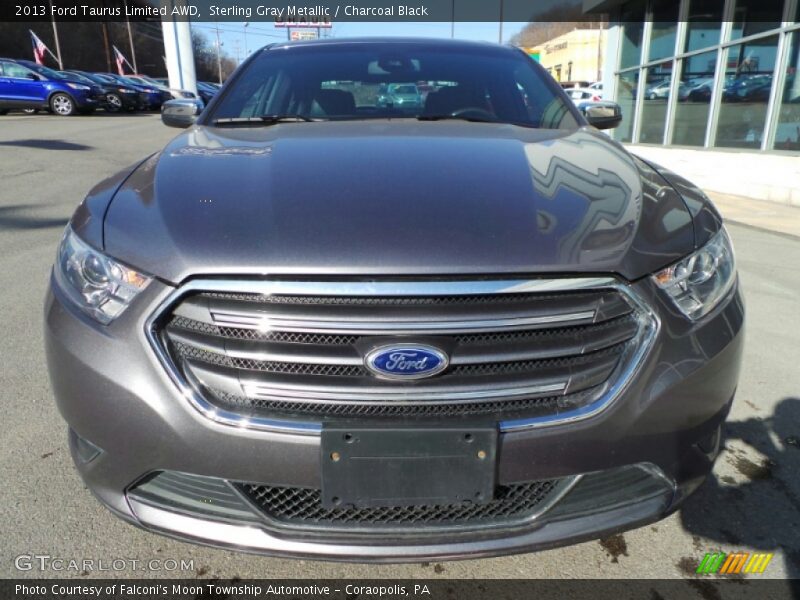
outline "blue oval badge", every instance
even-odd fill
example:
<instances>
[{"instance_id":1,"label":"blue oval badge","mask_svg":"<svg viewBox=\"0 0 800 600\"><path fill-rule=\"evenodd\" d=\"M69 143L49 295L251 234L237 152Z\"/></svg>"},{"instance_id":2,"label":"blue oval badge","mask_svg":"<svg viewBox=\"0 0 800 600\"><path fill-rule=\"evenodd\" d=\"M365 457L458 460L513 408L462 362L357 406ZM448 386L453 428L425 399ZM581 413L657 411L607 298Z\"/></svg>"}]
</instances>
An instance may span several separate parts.
<instances>
[{"instance_id":1,"label":"blue oval badge","mask_svg":"<svg viewBox=\"0 0 800 600\"><path fill-rule=\"evenodd\" d=\"M448 365L448 358L446 354L435 347L424 345L398 345L380 346L368 353L365 358L365 364L368 369L380 377L391 379L418 379L432 376L443 371Z\"/></svg>"}]
</instances>

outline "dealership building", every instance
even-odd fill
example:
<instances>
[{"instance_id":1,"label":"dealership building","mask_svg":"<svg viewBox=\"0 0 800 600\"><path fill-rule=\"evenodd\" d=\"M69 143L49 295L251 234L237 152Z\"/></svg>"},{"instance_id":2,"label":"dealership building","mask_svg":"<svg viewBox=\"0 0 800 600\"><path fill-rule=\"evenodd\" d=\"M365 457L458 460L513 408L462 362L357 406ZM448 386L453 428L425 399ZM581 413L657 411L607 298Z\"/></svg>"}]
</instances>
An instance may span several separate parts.
<instances>
[{"instance_id":1,"label":"dealership building","mask_svg":"<svg viewBox=\"0 0 800 600\"><path fill-rule=\"evenodd\" d=\"M584 12L609 14L606 61L603 71L604 97L620 103L624 122L612 133L619 141L636 146L642 153L670 166L671 157L683 157L685 169L694 167L703 177L716 178L716 188L721 190L800 206L800 77L800 0L584 0ZM680 147L684 152L666 152Z\"/></svg>"},{"instance_id":2,"label":"dealership building","mask_svg":"<svg viewBox=\"0 0 800 600\"><path fill-rule=\"evenodd\" d=\"M577 28L571 31L553 38L538 46L524 49L536 60L559 82L569 82L578 81L593 82L602 78L603 62L606 51L606 40L607 30L603 28Z\"/></svg>"}]
</instances>

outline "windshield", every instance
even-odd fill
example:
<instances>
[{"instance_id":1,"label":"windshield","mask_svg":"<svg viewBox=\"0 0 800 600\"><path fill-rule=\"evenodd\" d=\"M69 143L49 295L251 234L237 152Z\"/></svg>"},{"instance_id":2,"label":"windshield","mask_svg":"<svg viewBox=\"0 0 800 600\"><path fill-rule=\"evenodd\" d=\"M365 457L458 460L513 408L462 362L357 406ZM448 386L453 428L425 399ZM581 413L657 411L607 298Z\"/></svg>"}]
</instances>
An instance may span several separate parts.
<instances>
[{"instance_id":1,"label":"windshield","mask_svg":"<svg viewBox=\"0 0 800 600\"><path fill-rule=\"evenodd\" d=\"M94 74L93 77L94 77L105 83L117 83L113 77L107 75L99 74Z\"/></svg>"},{"instance_id":2,"label":"windshield","mask_svg":"<svg viewBox=\"0 0 800 600\"><path fill-rule=\"evenodd\" d=\"M235 80L206 120L212 123L216 121L257 119L266 115L290 115L316 119L418 118L422 119L465 118L469 120L513 123L525 126L558 129L576 128L578 124L569 101L546 73L523 54L499 47L469 45L448 47L441 44L360 42L351 44L292 46L262 51ZM410 100L401 95L415 95Z\"/></svg>"},{"instance_id":3,"label":"windshield","mask_svg":"<svg viewBox=\"0 0 800 600\"><path fill-rule=\"evenodd\" d=\"M87 84L94 84L94 82L87 77L73 72L59 72L58 74L60 79L62 79L81 82Z\"/></svg>"},{"instance_id":4,"label":"windshield","mask_svg":"<svg viewBox=\"0 0 800 600\"><path fill-rule=\"evenodd\" d=\"M165 84L151 78L144 76L139 76L138 79L153 86L160 87L164 86Z\"/></svg>"},{"instance_id":5,"label":"windshield","mask_svg":"<svg viewBox=\"0 0 800 600\"><path fill-rule=\"evenodd\" d=\"M50 79L57 80L61 80L66 79L66 77L55 71L49 68L36 64L29 64L29 68L33 70L39 74L44 76Z\"/></svg>"},{"instance_id":6,"label":"windshield","mask_svg":"<svg viewBox=\"0 0 800 600\"><path fill-rule=\"evenodd\" d=\"M121 82L129 85L138 86L143 86L148 87L147 85L136 81L131 79L127 77L120 76L116 79Z\"/></svg>"}]
</instances>

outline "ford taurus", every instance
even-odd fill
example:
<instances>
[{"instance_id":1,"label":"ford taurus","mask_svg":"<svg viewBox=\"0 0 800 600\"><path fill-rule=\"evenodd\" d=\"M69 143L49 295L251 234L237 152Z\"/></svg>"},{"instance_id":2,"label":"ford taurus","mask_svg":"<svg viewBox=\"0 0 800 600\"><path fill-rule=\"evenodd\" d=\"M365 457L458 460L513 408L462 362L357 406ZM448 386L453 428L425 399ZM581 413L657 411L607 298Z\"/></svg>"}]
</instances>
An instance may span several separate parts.
<instances>
[{"instance_id":1,"label":"ford taurus","mask_svg":"<svg viewBox=\"0 0 800 600\"><path fill-rule=\"evenodd\" d=\"M194 103L177 99L162 107L163 122L187 129L156 154L99 184L78 207L59 246L44 311L47 355L54 396L66 422L74 463L90 490L115 514L146 529L197 542L270 554L348 560L394 561L498 555L568 544L643 525L674 512L712 470L739 376L744 316L731 242L714 207L699 189L676 174L634 156L598 129L618 125L620 114L607 104L577 108L544 70L518 49L480 43L401 39L393 40L329 40L271 45L251 55L202 113ZM412 109L377 100L390 87L419 86L422 98Z\"/></svg>"}]
</instances>

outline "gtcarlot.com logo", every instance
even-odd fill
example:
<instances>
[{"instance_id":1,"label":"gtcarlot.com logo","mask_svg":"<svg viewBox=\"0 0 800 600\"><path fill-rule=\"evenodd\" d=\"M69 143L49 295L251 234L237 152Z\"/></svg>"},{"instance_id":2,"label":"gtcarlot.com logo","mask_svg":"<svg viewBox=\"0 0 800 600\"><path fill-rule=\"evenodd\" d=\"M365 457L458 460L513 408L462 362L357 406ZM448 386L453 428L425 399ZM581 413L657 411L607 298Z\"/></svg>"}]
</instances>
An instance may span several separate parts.
<instances>
[{"instance_id":1,"label":"gtcarlot.com logo","mask_svg":"<svg viewBox=\"0 0 800 600\"><path fill-rule=\"evenodd\" d=\"M744 573L760 574L764 572L775 554L771 553L756 553L738 552L727 554L723 552L707 553L696 570L696 574L725 574L730 575Z\"/></svg>"},{"instance_id":2,"label":"gtcarlot.com logo","mask_svg":"<svg viewBox=\"0 0 800 600\"><path fill-rule=\"evenodd\" d=\"M14 567L20 571L45 571L86 573L93 572L147 571L160 572L194 571L194 559L153 559L145 560L129 558L96 559L92 558L69 558L33 553L19 555L14 558Z\"/></svg>"}]
</instances>

